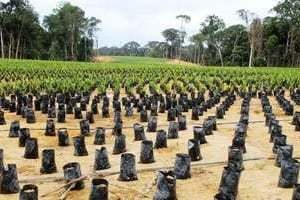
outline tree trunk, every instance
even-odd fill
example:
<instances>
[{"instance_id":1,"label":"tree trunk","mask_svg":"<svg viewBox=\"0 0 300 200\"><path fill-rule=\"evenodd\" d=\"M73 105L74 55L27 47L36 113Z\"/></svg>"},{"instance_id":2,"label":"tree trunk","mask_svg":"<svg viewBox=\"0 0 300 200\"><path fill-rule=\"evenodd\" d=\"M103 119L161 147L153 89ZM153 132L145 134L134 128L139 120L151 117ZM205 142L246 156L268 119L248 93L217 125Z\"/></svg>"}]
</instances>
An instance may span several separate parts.
<instances>
[{"instance_id":1,"label":"tree trunk","mask_svg":"<svg viewBox=\"0 0 300 200\"><path fill-rule=\"evenodd\" d=\"M168 59L168 43L166 41L166 59Z\"/></svg>"},{"instance_id":2,"label":"tree trunk","mask_svg":"<svg viewBox=\"0 0 300 200\"><path fill-rule=\"evenodd\" d=\"M201 53L200 46L199 45L197 50L198 50L198 54L197 54L197 64L200 64L200 53ZM202 54L201 56L203 56L204 52ZM203 63L201 63L202 65ZM202 62L202 61L201 61Z\"/></svg>"},{"instance_id":3,"label":"tree trunk","mask_svg":"<svg viewBox=\"0 0 300 200\"><path fill-rule=\"evenodd\" d=\"M71 59L74 60L74 39L75 41L74 35L74 31L75 27L73 26L75 26L73 22L71 34Z\"/></svg>"},{"instance_id":4,"label":"tree trunk","mask_svg":"<svg viewBox=\"0 0 300 200\"><path fill-rule=\"evenodd\" d=\"M17 38L17 41L15 55L15 59L18 59L19 51L21 36L21 31L20 31Z\"/></svg>"},{"instance_id":5,"label":"tree trunk","mask_svg":"<svg viewBox=\"0 0 300 200\"><path fill-rule=\"evenodd\" d=\"M272 56L270 55L272 55L270 51L268 51L267 58L267 67L269 67L272 59Z\"/></svg>"},{"instance_id":6,"label":"tree trunk","mask_svg":"<svg viewBox=\"0 0 300 200\"><path fill-rule=\"evenodd\" d=\"M250 50L249 63L248 67L252 67L253 57L253 52L254 54L253 48L254 48L252 43L251 42Z\"/></svg>"},{"instance_id":7,"label":"tree trunk","mask_svg":"<svg viewBox=\"0 0 300 200\"><path fill-rule=\"evenodd\" d=\"M74 36L72 33L71 42L71 59L74 60Z\"/></svg>"},{"instance_id":8,"label":"tree trunk","mask_svg":"<svg viewBox=\"0 0 300 200\"><path fill-rule=\"evenodd\" d=\"M289 43L290 45L291 32L289 29L286 43L285 54L285 61L288 62L288 58L289 46L290 46ZM286 63L284 64L289 64L287 63Z\"/></svg>"},{"instance_id":9,"label":"tree trunk","mask_svg":"<svg viewBox=\"0 0 300 200\"><path fill-rule=\"evenodd\" d=\"M21 28L18 24L18 28L17 31L18 29L17 34L18 34L17 37L17 42L15 52L15 59L18 59L19 51L20 47L20 43L22 34L23 25L21 25Z\"/></svg>"},{"instance_id":10,"label":"tree trunk","mask_svg":"<svg viewBox=\"0 0 300 200\"><path fill-rule=\"evenodd\" d=\"M179 62L181 60L182 48L180 44L179 51Z\"/></svg>"},{"instance_id":11,"label":"tree trunk","mask_svg":"<svg viewBox=\"0 0 300 200\"><path fill-rule=\"evenodd\" d=\"M102 56L98 54L99 52L99 43L97 37L96 39L96 57L100 56Z\"/></svg>"},{"instance_id":12,"label":"tree trunk","mask_svg":"<svg viewBox=\"0 0 300 200\"><path fill-rule=\"evenodd\" d=\"M218 48L218 51L221 62L221 66L223 67L224 66L223 61L222 53L220 48Z\"/></svg>"},{"instance_id":13,"label":"tree trunk","mask_svg":"<svg viewBox=\"0 0 300 200\"><path fill-rule=\"evenodd\" d=\"M173 58L173 44L171 44L171 49L170 56L172 60Z\"/></svg>"},{"instance_id":14,"label":"tree trunk","mask_svg":"<svg viewBox=\"0 0 300 200\"><path fill-rule=\"evenodd\" d=\"M23 44L21 50L20 59L25 59L24 53L26 48L26 43L24 38L23 40ZM34 58L33 56L32 58Z\"/></svg>"},{"instance_id":15,"label":"tree trunk","mask_svg":"<svg viewBox=\"0 0 300 200\"><path fill-rule=\"evenodd\" d=\"M295 60L296 54L295 49L296 47L295 40L297 36L295 36L295 31L293 28L291 35L290 47L292 56L292 59L291 66L294 67L296 66L296 58Z\"/></svg>"},{"instance_id":16,"label":"tree trunk","mask_svg":"<svg viewBox=\"0 0 300 200\"><path fill-rule=\"evenodd\" d=\"M84 37L85 39L84 38L85 42L85 60L87 63L87 50L86 37Z\"/></svg>"},{"instance_id":17,"label":"tree trunk","mask_svg":"<svg viewBox=\"0 0 300 200\"><path fill-rule=\"evenodd\" d=\"M197 45L195 45L194 50L194 55L193 62L196 63L197 59L196 61L197 57Z\"/></svg>"},{"instance_id":18,"label":"tree trunk","mask_svg":"<svg viewBox=\"0 0 300 200\"><path fill-rule=\"evenodd\" d=\"M236 48L238 41L239 38L238 35L236 35L234 44L233 51L234 52L232 58L232 64L236 65L235 64L235 54Z\"/></svg>"},{"instance_id":19,"label":"tree trunk","mask_svg":"<svg viewBox=\"0 0 300 200\"><path fill-rule=\"evenodd\" d=\"M205 51L204 49L201 57L201 65L204 66L205 64L204 59ZM200 54L198 58L199 60L200 58ZM198 64L200 62L198 59Z\"/></svg>"},{"instance_id":20,"label":"tree trunk","mask_svg":"<svg viewBox=\"0 0 300 200\"><path fill-rule=\"evenodd\" d=\"M3 37L3 30L1 26L0 28L0 35L1 49L1 54L2 60L5 56L4 50Z\"/></svg>"},{"instance_id":21,"label":"tree trunk","mask_svg":"<svg viewBox=\"0 0 300 200\"><path fill-rule=\"evenodd\" d=\"M65 47L65 60L68 60L68 53L66 44L64 45Z\"/></svg>"},{"instance_id":22,"label":"tree trunk","mask_svg":"<svg viewBox=\"0 0 300 200\"><path fill-rule=\"evenodd\" d=\"M11 55L12 49L13 37L11 32L10 34L10 38L9 41L10 39L9 44L9 51L8 54L9 52L8 58L11 59Z\"/></svg>"}]
</instances>

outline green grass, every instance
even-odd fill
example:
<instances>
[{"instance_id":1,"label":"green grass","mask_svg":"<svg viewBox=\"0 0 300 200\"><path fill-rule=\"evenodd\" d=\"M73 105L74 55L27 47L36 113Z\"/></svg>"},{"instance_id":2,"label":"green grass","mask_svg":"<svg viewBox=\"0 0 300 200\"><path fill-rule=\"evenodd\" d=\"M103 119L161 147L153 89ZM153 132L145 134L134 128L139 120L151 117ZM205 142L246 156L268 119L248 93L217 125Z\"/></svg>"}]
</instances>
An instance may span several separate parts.
<instances>
[{"instance_id":1,"label":"green grass","mask_svg":"<svg viewBox=\"0 0 300 200\"><path fill-rule=\"evenodd\" d=\"M165 64L173 65L192 66L201 66L193 63L176 60L167 59L163 58L142 57L136 56L100 56L100 62L107 63L126 64L153 65L160 65L162 64L167 65Z\"/></svg>"}]
</instances>

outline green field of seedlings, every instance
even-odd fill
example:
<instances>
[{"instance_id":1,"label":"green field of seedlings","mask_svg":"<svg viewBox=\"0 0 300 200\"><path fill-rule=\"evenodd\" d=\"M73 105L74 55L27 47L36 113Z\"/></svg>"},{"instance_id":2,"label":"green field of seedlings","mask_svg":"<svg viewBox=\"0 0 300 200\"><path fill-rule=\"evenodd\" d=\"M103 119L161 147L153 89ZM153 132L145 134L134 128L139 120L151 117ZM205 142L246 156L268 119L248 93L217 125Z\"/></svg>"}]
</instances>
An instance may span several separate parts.
<instances>
[{"instance_id":1,"label":"green field of seedlings","mask_svg":"<svg viewBox=\"0 0 300 200\"><path fill-rule=\"evenodd\" d=\"M71 93L91 92L96 89L103 94L107 88L112 88L114 92L119 93L120 87L125 87L128 94L135 93L139 94L147 89L147 87L151 87L157 94L177 92L179 94L187 94L187 92L203 92L207 89L212 91L247 92L269 91L282 88L293 90L297 89L300 81L299 75L300 71L296 69L276 68L232 68L210 67L190 67L162 64L149 64L148 62L139 64L115 63L104 63L100 64L94 63L80 63L72 62L68 63L62 62L34 61L0 61L0 76L1 80L0 94L27 94L44 93L48 94L55 93Z\"/></svg>"},{"instance_id":2,"label":"green field of seedlings","mask_svg":"<svg viewBox=\"0 0 300 200\"><path fill-rule=\"evenodd\" d=\"M30 195L42 199L95 199L101 195L106 199L243 199L284 199L292 196L294 187L298 179L299 165L297 159L300 154L299 139L295 132L300 131L300 70L277 68L201 67L168 64L159 62L151 64L147 61L140 60L132 65L125 60L119 63L94 63L4 60L0 61L0 173L0 199L17 199L18 196ZM254 182L262 181L260 186Z\"/></svg>"}]
</instances>

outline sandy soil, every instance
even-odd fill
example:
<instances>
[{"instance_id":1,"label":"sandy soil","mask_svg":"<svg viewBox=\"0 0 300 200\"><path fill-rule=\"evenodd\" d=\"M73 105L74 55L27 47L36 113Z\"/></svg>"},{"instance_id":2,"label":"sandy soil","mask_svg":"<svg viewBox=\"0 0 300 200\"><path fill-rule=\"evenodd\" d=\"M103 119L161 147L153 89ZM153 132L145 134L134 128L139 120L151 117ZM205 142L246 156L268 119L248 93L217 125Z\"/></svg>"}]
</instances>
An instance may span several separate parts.
<instances>
[{"instance_id":1,"label":"sandy soil","mask_svg":"<svg viewBox=\"0 0 300 200\"><path fill-rule=\"evenodd\" d=\"M201 65L190 62L184 61L177 59L169 59L167 63L168 64L182 65L185 66L194 66L198 67Z\"/></svg>"},{"instance_id":2,"label":"sandy soil","mask_svg":"<svg viewBox=\"0 0 300 200\"><path fill-rule=\"evenodd\" d=\"M92 58L95 60L93 61L104 63L109 63L113 61L115 59L110 56L99 56L97 57Z\"/></svg>"},{"instance_id":3,"label":"sandy soil","mask_svg":"<svg viewBox=\"0 0 300 200\"><path fill-rule=\"evenodd\" d=\"M23 180L30 180L38 178L44 180L36 181L30 181L39 187L39 196L53 190L64 184L64 181L52 181L54 177L62 177L63 173L62 166L69 162L80 162L83 175L93 173L93 166L95 149L101 147L93 145L94 136L86 137L86 146L90 155L83 157L77 157L73 156L73 145L66 147L57 147L57 137L45 137L43 131L32 131L31 132L32 137L37 137L39 142L39 151L48 148L55 148L56 152L56 162L58 169L57 173L49 175L40 175L39 171L41 164L41 159L29 160L23 158L24 148L18 147L18 139L14 138L8 138L8 131L0 131L0 147L4 149L4 164L13 163L17 164L19 178L22 187L24 184ZM278 180L280 169L274 166L274 160L262 160L254 161L244 162L245 168L240 178L238 200L281 200L290 199L292 195L292 189L282 189L277 187ZM156 162L151 164L142 164L138 163L139 159L140 143L133 141L133 129L124 129L127 145L127 151L136 154L137 170L155 167L168 167L174 165L175 157L176 153L187 153L187 140L193 138L193 133L192 129L193 125L200 125L206 117L215 114L215 107L204 113L204 116L198 121L191 121L191 112L186 113L188 121L188 130L180 132L179 139L172 140L168 140L168 148L153 151ZM217 192L221 175L224 165L206 166L200 166L192 167L192 178L185 180L177 180L177 191L178 199L194 199L211 200ZM138 180L130 182L121 182L117 180L119 174L106 177L110 184L109 188L110 192L110 199L152 199L156 189L154 182L156 175L155 171L138 173ZM201 152L204 159L198 162L192 163L203 163L227 160L227 149L231 142L234 134L235 124L219 124L213 136L207 136L208 144L201 145ZM268 130L263 123L250 123L246 141L247 153L243 158L267 157L272 155L272 144L268 142L269 138ZM8 129L10 122L16 119L21 120L21 127L38 128L44 128L46 123L47 116L36 112L37 123L33 124L28 124L20 117L10 113L5 113L7 125L0 127L1 130ZM288 143L294 145L294 156L300 156L300 145L299 134L294 131L294 126L287 122L279 122L283 127L283 133L288 136ZM107 129L107 142L106 146L109 152L109 159L112 167L102 172L110 172L119 171L120 166L120 155L112 155L113 144L114 138ZM224 119L218 121L218 123L229 122L238 122L240 115L241 98L237 98L235 104L227 111ZM249 116L251 121L264 120L259 99L252 99ZM79 191L73 191L68 195L68 199L73 199L80 200L87 199L90 191L90 181L86 180L84 189ZM91 129L99 126L108 127L112 127L112 118L104 119L99 115L94 115L95 123L91 125ZM270 97L273 110L276 115L277 119L286 119L290 120L293 118L284 115L282 110L278 105L274 97ZM79 128L79 120L75 120L72 115L68 115L66 124L60 124L56 123L56 128ZM139 121L139 114L135 112L133 117L127 118L123 114L124 126L130 126ZM0 195L0 200L13 199L18 199L18 194ZM158 123L162 125L168 124L166 117L167 114L159 114ZM146 133L146 138L155 141L155 133ZM57 199L58 195L54 194L40 199ZM79 134L79 131L68 131L71 137ZM296 110L300 111L300 107L295 106ZM167 125L161 128L167 129Z\"/></svg>"}]
</instances>

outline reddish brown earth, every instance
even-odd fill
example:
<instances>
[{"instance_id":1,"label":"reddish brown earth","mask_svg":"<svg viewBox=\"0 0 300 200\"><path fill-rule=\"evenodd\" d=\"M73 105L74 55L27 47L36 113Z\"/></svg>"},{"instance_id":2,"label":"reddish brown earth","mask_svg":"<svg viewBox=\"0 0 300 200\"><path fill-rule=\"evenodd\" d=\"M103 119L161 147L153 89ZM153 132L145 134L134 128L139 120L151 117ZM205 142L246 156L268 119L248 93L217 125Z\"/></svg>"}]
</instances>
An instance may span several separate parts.
<instances>
[{"instance_id":1,"label":"reddish brown earth","mask_svg":"<svg viewBox=\"0 0 300 200\"><path fill-rule=\"evenodd\" d=\"M23 158L24 148L18 147L18 138L8 138L8 131L0 131L0 147L4 149L4 164L16 163L21 187L26 180L39 186L39 196L64 185L64 181L53 181L53 177L63 177L62 166L69 162L80 162L83 175L93 173L93 166L95 149L101 147L93 145L93 136L85 138L89 155L84 157L73 157L73 145L66 147L57 147L57 137L45 137L43 131L31 131L32 137L37 137L39 142L39 151L48 148L55 148L58 172L50 175L40 175L39 171L42 159L30 160ZM245 168L240 178L238 200L281 200L290 199L292 195L292 189L286 189L278 188L277 185L280 169L274 166L274 160L244 161ZM188 121L188 130L180 132L179 139L168 140L168 149L153 150L156 162L151 164L139 164L140 142L133 141L133 129L124 129L127 145L127 151L136 155L137 170L160 167L173 167L176 153L187 153L187 140L193 138L192 125L200 125L205 117L215 114L215 107L201 116L199 121L191 121L191 112L186 113ZM217 192L224 165L198 165L191 168L192 178L185 180L177 180L177 191L178 199L194 199L211 200ZM117 180L118 174L105 177L109 182L110 199L152 199L156 189L155 184L156 170L145 172L138 172L138 181L128 182L121 182ZM235 128L235 124L218 125L218 130L211 136L207 136L208 144L201 145L201 152L204 159L193 164L214 162L227 160L227 149L231 144ZM272 155L272 145L269 141L268 128L262 123L249 123L248 136L246 140L247 153L244 158L268 157ZM45 128L46 116L36 112L37 124L28 124L19 116L9 113L5 113L7 125L0 127L1 130L8 129L11 121L18 119L21 123L21 127L36 128ZM283 133L288 136L287 142L294 145L294 156L300 156L300 142L299 133L294 132L294 126L287 122L280 122L283 128ZM107 130L106 146L108 150L111 168L103 171L104 173L120 171L120 155L112 155L114 137L110 135L110 130ZM218 123L227 122L238 122L240 115L241 99L237 98L235 104L227 111L224 119L218 121ZM259 99L251 99L249 116L250 121L264 120ZM84 190L70 192L67 199L83 200L88 198L90 190L90 181L86 180ZM269 98L278 120L285 119L292 120L291 115L286 117L273 96ZM112 127L112 118L104 119L99 115L94 115L95 123L91 125L91 129L99 126ZM72 115L68 115L66 124L56 124L56 128L79 128L79 120L75 120ZM133 117L127 118L123 115L124 126L130 126L139 121L139 114L135 112ZM167 124L166 113L158 115L158 124L163 125ZM0 200L18 199L18 194L0 195ZM146 133L146 138L155 141L155 133ZM54 194L39 199L58 199L58 194ZM78 135L80 131L69 131L70 137ZM300 111L300 107L295 106L295 110ZM161 128L167 129L167 125Z\"/></svg>"}]
</instances>

